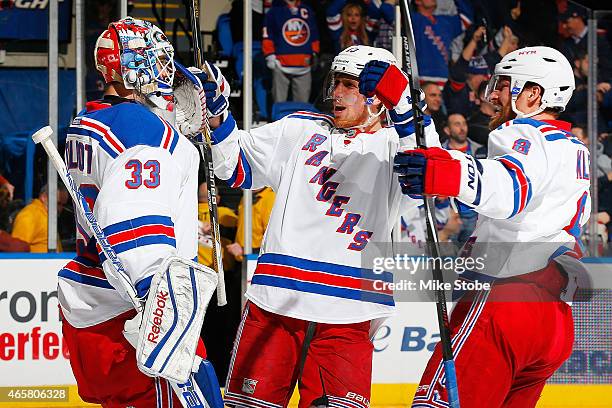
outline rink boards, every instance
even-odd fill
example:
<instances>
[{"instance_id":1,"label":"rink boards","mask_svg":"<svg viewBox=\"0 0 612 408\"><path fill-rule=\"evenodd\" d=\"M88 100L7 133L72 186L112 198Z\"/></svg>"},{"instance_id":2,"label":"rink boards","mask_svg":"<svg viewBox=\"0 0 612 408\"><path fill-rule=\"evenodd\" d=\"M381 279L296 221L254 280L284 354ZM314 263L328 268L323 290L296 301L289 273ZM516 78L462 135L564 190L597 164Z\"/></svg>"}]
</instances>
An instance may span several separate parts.
<instances>
[{"instance_id":1,"label":"rink boards","mask_svg":"<svg viewBox=\"0 0 612 408\"><path fill-rule=\"evenodd\" d=\"M13 256L0 254L0 270L4 278L0 290L0 406L21 407L85 406L78 397L68 360L68 354L62 340L56 289L56 273L67 261L66 255L25 255ZM545 389L538 407L612 407L612 289L596 294L592 302L574 306L577 334L572 356L555 375ZM375 337L374 345L372 406L407 406L433 347L439 338L434 303L398 303L396 315L385 322ZM47 393L36 393L13 392L11 402L5 402L11 387L26 386L49 387L58 385L68 386L62 402L36 402L36 398L51 395ZM612 276L612 259L600 259L586 263L593 278Z\"/></svg>"}]
</instances>

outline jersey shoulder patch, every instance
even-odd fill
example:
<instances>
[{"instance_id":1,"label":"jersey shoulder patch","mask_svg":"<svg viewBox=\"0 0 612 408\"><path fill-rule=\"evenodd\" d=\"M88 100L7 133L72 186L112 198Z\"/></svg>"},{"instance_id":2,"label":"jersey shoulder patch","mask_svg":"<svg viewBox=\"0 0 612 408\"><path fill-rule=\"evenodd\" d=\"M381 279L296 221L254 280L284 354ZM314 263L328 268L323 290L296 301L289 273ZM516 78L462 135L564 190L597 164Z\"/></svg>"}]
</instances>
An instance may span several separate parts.
<instances>
[{"instance_id":1,"label":"jersey shoulder patch","mask_svg":"<svg viewBox=\"0 0 612 408\"><path fill-rule=\"evenodd\" d=\"M108 108L95 111L76 118L71 125L71 132L91 137L97 141L102 149L114 158L128 149L135 146L144 146L159 147L169 150L172 154L179 140L179 134L171 125L138 103L121 103Z\"/></svg>"}]
</instances>

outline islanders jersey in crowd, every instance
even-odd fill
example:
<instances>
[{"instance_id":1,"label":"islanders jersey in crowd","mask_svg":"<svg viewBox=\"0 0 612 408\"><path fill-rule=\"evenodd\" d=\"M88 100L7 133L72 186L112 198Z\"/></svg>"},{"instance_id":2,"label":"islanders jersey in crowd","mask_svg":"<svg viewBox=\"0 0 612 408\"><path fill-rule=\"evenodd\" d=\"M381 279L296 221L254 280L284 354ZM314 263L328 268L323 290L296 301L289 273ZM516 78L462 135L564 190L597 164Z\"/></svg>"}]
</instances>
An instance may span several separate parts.
<instances>
[{"instance_id":1,"label":"islanders jersey in crowd","mask_svg":"<svg viewBox=\"0 0 612 408\"><path fill-rule=\"evenodd\" d=\"M263 51L265 56L274 54L281 65L281 69L284 73L299 75L309 72L312 64L312 54L319 53L320 47L316 19L312 9L298 0L295 7L291 7L283 0L276 0L266 14L262 45Z\"/></svg>"},{"instance_id":2,"label":"islanders jersey in crowd","mask_svg":"<svg viewBox=\"0 0 612 408\"><path fill-rule=\"evenodd\" d=\"M140 104L115 97L106 97L103 101L87 103L87 111L74 119L68 131L65 154L65 161L68 169L125 268L140 297L147 293L152 276L163 259L173 254L193 260L197 254L197 174L199 159L196 148L169 124ZM91 326L108 320L133 308L129 298L108 273L112 267L98 248L95 240L81 215L77 213L77 256L60 271L58 295L64 316L71 325L78 328Z\"/></svg>"},{"instance_id":3,"label":"islanders jersey in crowd","mask_svg":"<svg viewBox=\"0 0 612 408\"><path fill-rule=\"evenodd\" d=\"M228 181L231 186L252 189L270 186L277 194L261 249L257 267L246 295L249 300L258 306L273 313L305 320L326 323L347 323L362 322L391 315L393 307L393 293L380 285L376 288L375 281L393 282L391 273L376 274L366 268L362 269L362 252L372 241L389 242L396 222L401 199L409 200L401 192L397 177L393 172L393 158L398 150L416 146L414 135L399 138L394 128L383 128L371 134L335 129L329 116L298 111L280 120L247 132L238 129L231 114L213 134L213 160L217 176ZM426 129L429 145L439 146L438 136L431 124Z\"/></svg>"},{"instance_id":4,"label":"islanders jersey in crowd","mask_svg":"<svg viewBox=\"0 0 612 408\"><path fill-rule=\"evenodd\" d=\"M570 133L570 123L552 120L540 121L529 118L522 118L506 122L490 133L488 144L488 159L474 160L477 175L474 179L475 191L473 202L465 202L479 213L476 229L465 247L465 254L474 257L487 255L486 275L498 277L516 276L544 268L551 259L559 262L570 275L582 268L577 260L582 256L580 241L581 228L587 222L590 212L590 171L588 148Z\"/></svg>"}]
</instances>

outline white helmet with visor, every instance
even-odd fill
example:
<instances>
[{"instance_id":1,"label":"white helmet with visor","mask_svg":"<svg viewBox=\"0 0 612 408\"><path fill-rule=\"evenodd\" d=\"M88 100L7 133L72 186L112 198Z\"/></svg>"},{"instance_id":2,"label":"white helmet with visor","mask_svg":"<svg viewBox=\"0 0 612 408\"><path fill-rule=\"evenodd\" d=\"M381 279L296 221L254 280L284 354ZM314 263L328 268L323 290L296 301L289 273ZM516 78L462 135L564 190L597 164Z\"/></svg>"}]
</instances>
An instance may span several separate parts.
<instances>
[{"instance_id":1,"label":"white helmet with visor","mask_svg":"<svg viewBox=\"0 0 612 408\"><path fill-rule=\"evenodd\" d=\"M385 111L384 105L378 112L372 112L371 107L375 100L375 96L367 98L361 94L339 97L334 95L334 90L337 84L337 77L340 75L346 75L358 79L365 66L368 62L376 60L386 62L390 64L397 65L397 60L392 53L385 49L362 45L351 46L340 52L334 59L329 73L325 82L324 95L325 101L333 101L344 104L354 104L361 97L365 98L365 104L369 113L368 118L365 123L354 127L361 128L369 126L373 121Z\"/></svg>"},{"instance_id":2,"label":"white helmet with visor","mask_svg":"<svg viewBox=\"0 0 612 408\"><path fill-rule=\"evenodd\" d=\"M575 89L575 82L572 68L565 56L553 48L541 46L536 47L528 47L516 50L508 54L496 65L494 74L490 80L485 92L485 100L489 100L492 93L499 88L501 80L510 80L511 106L518 118L534 116L548 108L556 108L563 112ZM532 112L527 113L519 111L516 106L516 100L527 83L534 83L544 88L539 108Z\"/></svg>"}]
</instances>

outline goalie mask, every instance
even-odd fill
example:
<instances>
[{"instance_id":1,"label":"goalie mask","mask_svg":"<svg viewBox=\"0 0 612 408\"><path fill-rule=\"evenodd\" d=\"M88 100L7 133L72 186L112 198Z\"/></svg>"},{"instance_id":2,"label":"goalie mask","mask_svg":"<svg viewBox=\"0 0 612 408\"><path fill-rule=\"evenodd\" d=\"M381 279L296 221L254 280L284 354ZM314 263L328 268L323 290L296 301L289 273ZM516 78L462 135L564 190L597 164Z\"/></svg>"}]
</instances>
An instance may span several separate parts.
<instances>
[{"instance_id":1,"label":"goalie mask","mask_svg":"<svg viewBox=\"0 0 612 408\"><path fill-rule=\"evenodd\" d=\"M135 91L136 96L142 96L148 104L166 119L172 119L174 107L172 91L172 85L175 71L174 62L174 49L162 31L152 23L127 17L109 25L96 42L95 53L96 68L101 72L106 83L119 82L127 88Z\"/></svg>"},{"instance_id":2,"label":"goalie mask","mask_svg":"<svg viewBox=\"0 0 612 408\"><path fill-rule=\"evenodd\" d=\"M397 61L393 54L385 49L361 45L349 47L339 53L333 60L331 69L325 81L324 88L324 100L333 104L335 109L333 113L336 113L336 109L362 103L367 111L367 117L360 123L352 125L342 126L342 122L337 123L338 127L355 128L362 129L372 124L386 110L381 103L380 108L376 109L374 105L379 100L375 97L368 98L359 93L358 87L347 92L336 92L336 87L343 85L343 78L349 78L357 81L365 65L370 61L377 60L397 65Z\"/></svg>"}]
</instances>

